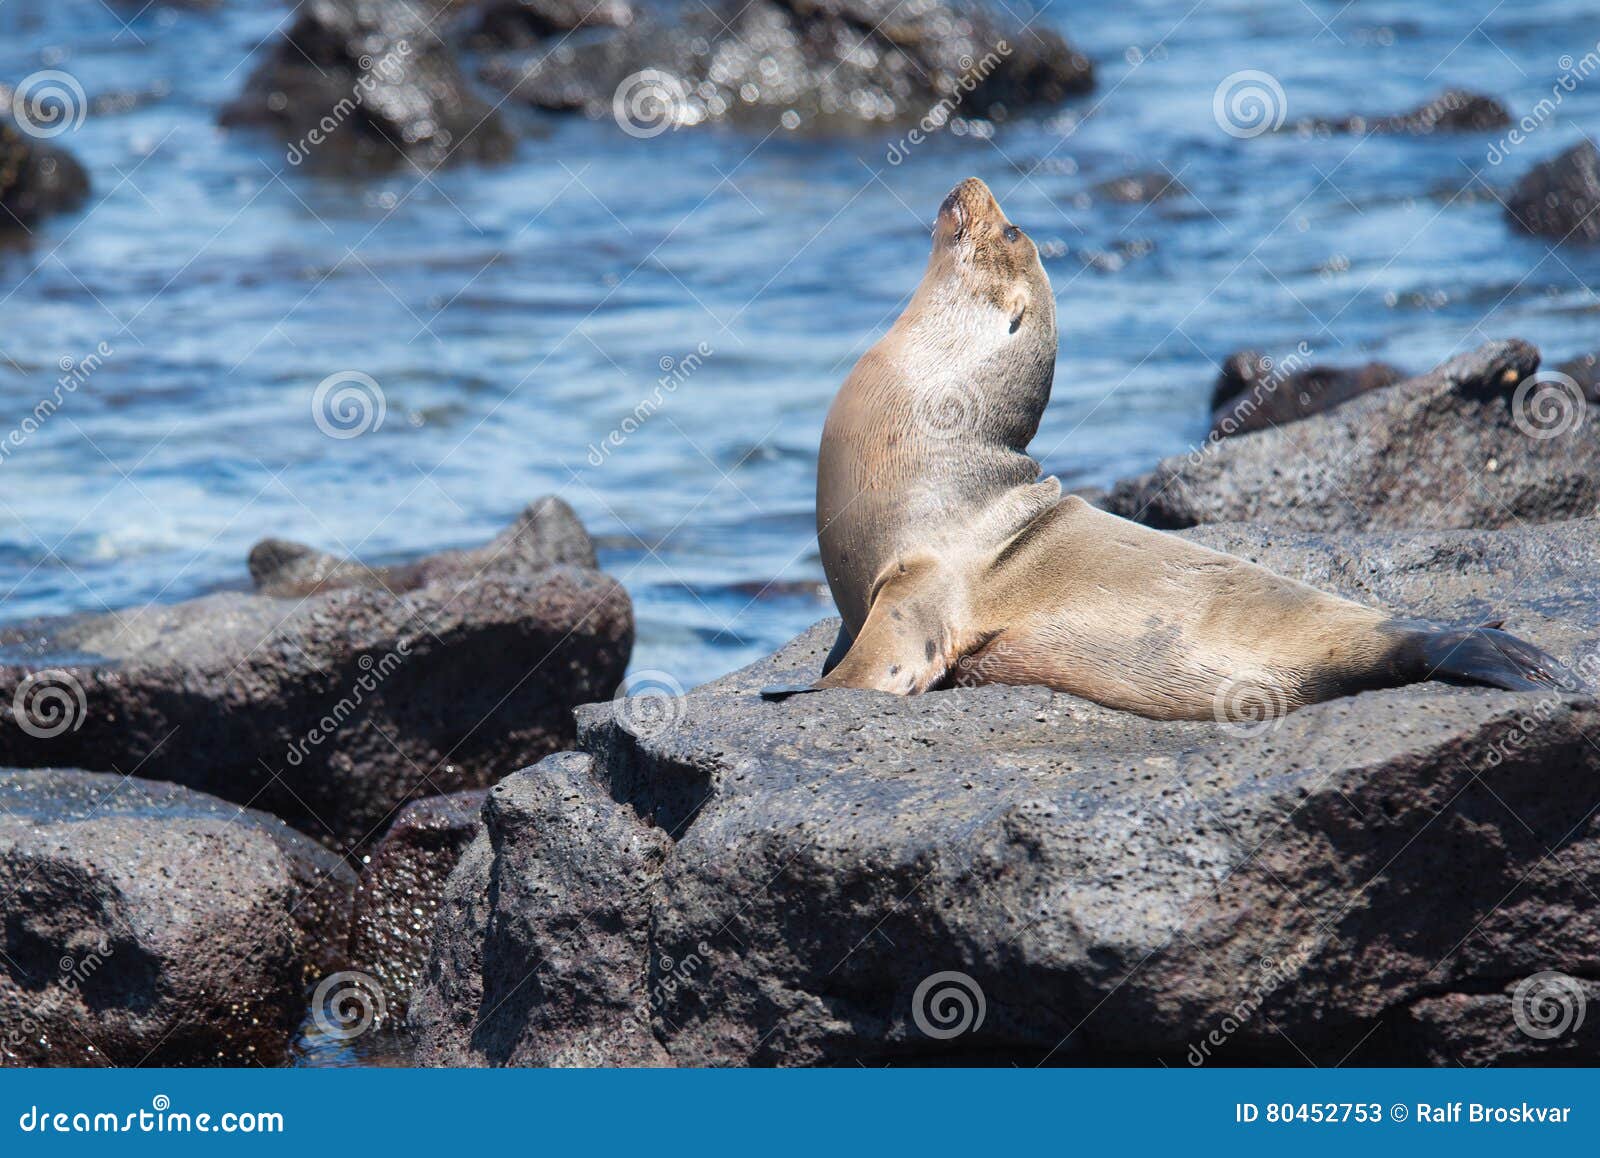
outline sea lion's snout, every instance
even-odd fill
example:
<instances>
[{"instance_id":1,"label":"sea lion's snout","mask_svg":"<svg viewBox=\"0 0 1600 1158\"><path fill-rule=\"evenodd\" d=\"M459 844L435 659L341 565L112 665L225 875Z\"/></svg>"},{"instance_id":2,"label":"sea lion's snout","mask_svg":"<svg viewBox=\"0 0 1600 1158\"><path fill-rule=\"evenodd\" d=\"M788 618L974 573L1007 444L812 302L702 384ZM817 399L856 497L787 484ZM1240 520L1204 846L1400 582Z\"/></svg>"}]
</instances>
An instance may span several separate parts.
<instances>
[{"instance_id":1,"label":"sea lion's snout","mask_svg":"<svg viewBox=\"0 0 1600 1158\"><path fill-rule=\"evenodd\" d=\"M970 177L955 186L940 205L935 231L941 237L959 237L977 223L1002 218L998 204L987 186L981 179Z\"/></svg>"},{"instance_id":2,"label":"sea lion's snout","mask_svg":"<svg viewBox=\"0 0 1600 1158\"><path fill-rule=\"evenodd\" d=\"M964 216L959 197L956 191L952 190L941 203L938 215L938 224L941 228L947 225L954 231L959 231L964 224Z\"/></svg>"}]
</instances>

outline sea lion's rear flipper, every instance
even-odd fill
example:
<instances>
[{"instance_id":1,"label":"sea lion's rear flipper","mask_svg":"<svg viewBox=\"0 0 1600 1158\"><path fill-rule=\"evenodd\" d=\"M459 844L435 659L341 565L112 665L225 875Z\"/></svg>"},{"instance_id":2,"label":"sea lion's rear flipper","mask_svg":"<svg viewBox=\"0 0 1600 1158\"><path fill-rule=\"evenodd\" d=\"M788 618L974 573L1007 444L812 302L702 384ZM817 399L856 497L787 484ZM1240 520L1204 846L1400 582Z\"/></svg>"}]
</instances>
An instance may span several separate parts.
<instances>
[{"instance_id":1,"label":"sea lion's rear flipper","mask_svg":"<svg viewBox=\"0 0 1600 1158\"><path fill-rule=\"evenodd\" d=\"M830 653L831 670L811 687L779 686L762 689L763 698L782 699L798 693L842 687L875 689L903 695L921 693L937 685L959 659L958 640L965 634L956 630L951 606L956 589L950 575L934 559L899 560L876 583L867 619L841 659ZM841 628L840 642L847 639Z\"/></svg>"},{"instance_id":2,"label":"sea lion's rear flipper","mask_svg":"<svg viewBox=\"0 0 1600 1158\"><path fill-rule=\"evenodd\" d=\"M1402 628L1406 633L1401 655L1413 678L1421 680L1434 679L1482 685L1513 691L1559 690L1580 691L1583 685L1558 661L1535 646L1493 626L1449 627L1417 621L1403 621Z\"/></svg>"}]
</instances>

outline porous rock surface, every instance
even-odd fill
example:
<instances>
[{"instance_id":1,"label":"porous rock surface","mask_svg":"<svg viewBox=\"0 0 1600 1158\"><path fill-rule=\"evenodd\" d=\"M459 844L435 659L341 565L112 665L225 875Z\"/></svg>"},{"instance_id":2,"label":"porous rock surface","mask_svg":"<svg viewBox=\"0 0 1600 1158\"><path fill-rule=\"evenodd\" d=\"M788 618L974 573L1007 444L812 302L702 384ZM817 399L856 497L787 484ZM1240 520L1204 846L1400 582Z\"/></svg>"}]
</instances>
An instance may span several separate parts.
<instances>
[{"instance_id":1,"label":"porous rock surface","mask_svg":"<svg viewBox=\"0 0 1600 1158\"><path fill-rule=\"evenodd\" d=\"M252 551L252 571L266 593L223 592L182 603L115 614L47 620L0 629L0 765L75 767L171 780L274 813L344 851L372 838L409 799L478 787L572 742L574 705L612 697L623 677L633 637L632 605L620 583L591 567L593 548L566 504L550 498L535 504L486 549L447 553L392 570L348 564L275 540Z\"/></svg>"},{"instance_id":2,"label":"porous rock surface","mask_svg":"<svg viewBox=\"0 0 1600 1158\"><path fill-rule=\"evenodd\" d=\"M305 0L295 8L294 24L267 48L238 95L222 112L223 125L266 127L288 145L291 164L310 162L319 167L380 170L410 163L428 171L448 162L500 159L510 155L515 137L496 110L473 91L443 35L441 6L426 0Z\"/></svg>"},{"instance_id":3,"label":"porous rock surface","mask_svg":"<svg viewBox=\"0 0 1600 1158\"><path fill-rule=\"evenodd\" d=\"M1405 374L1394 366L1376 361L1357 367L1327 366L1281 366L1260 352L1247 350L1230 355L1224 362L1212 392L1213 437L1228 437L1295 421L1330 410L1362 394L1387 387L1404 378Z\"/></svg>"},{"instance_id":4,"label":"porous rock surface","mask_svg":"<svg viewBox=\"0 0 1600 1158\"><path fill-rule=\"evenodd\" d=\"M1523 694L1428 684L1331 701L1249 727L1149 720L1039 688L965 687L909 698L843 689L766 703L759 687L815 677L836 627L828 621L763 661L673 701L646 726L624 703L581 708L578 748L506 779L491 791L481 832L449 881L427 980L413 1009L428 1061L450 1064L787 1064L1165 1062L1169 1065L1600 1059L1593 1032L1530 1040L1503 1003L1521 980L1552 969L1587 987L1600 975L1600 709L1591 693ZM1494 617L1600 683L1600 523L1588 520L1506 530L1317 535L1256 527L1203 527L1187 536L1391 610L1468 623Z\"/></svg>"},{"instance_id":5,"label":"porous rock surface","mask_svg":"<svg viewBox=\"0 0 1600 1158\"><path fill-rule=\"evenodd\" d=\"M480 814L487 792L479 789L415 801L402 810L366 858L352 908L349 955L350 965L373 979L382 993L387 1017L403 1019L412 992L423 973L430 948L435 917L447 878L480 828Z\"/></svg>"},{"instance_id":6,"label":"porous rock surface","mask_svg":"<svg viewBox=\"0 0 1600 1158\"><path fill-rule=\"evenodd\" d=\"M1595 515L1600 509L1600 411L1573 392L1557 390L1534 379L1541 361L1535 347L1515 339L1488 343L1419 376L1360 395L1323 414L1238 437L1209 440L1189 453L1162 460L1151 472L1117 483L1102 503L1111 512L1161 529L1212 523L1250 521L1303 530L1490 528Z\"/></svg>"},{"instance_id":7,"label":"porous rock surface","mask_svg":"<svg viewBox=\"0 0 1600 1158\"><path fill-rule=\"evenodd\" d=\"M341 858L271 817L176 785L74 770L0 769L0 894L6 898L0 929L0 1065L250 1065L280 1062L313 983L341 962L354 875Z\"/></svg>"},{"instance_id":8,"label":"porous rock surface","mask_svg":"<svg viewBox=\"0 0 1600 1158\"><path fill-rule=\"evenodd\" d=\"M534 108L583 111L595 117L621 116L641 136L722 119L767 128L822 132L917 120L940 108L937 127L951 116L984 117L1031 105L1050 105L1093 88L1093 65L1052 30L1010 6L982 0L941 0L909 6L893 0L721 0L711 5L685 5L674 19L646 9L624 29L594 39L566 41L526 58L493 61L482 72L488 82Z\"/></svg>"},{"instance_id":9,"label":"porous rock surface","mask_svg":"<svg viewBox=\"0 0 1600 1158\"><path fill-rule=\"evenodd\" d=\"M1296 128L1305 132L1368 134L1401 134L1419 136L1448 132L1482 132L1511 125L1511 116L1505 106L1495 98L1465 90L1449 89L1412 110L1397 114L1356 114L1337 119L1317 118L1301 122Z\"/></svg>"}]
</instances>

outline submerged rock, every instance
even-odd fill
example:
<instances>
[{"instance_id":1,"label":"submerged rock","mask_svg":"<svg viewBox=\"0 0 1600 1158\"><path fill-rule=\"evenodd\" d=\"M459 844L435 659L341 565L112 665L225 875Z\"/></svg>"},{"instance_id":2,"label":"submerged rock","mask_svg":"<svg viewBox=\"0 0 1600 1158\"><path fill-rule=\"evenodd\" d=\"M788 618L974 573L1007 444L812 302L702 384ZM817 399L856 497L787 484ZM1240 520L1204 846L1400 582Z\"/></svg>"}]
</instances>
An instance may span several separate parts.
<instances>
[{"instance_id":1,"label":"submerged rock","mask_svg":"<svg viewBox=\"0 0 1600 1158\"><path fill-rule=\"evenodd\" d=\"M1095 192L1108 200L1126 204L1148 204L1174 197L1186 196L1188 191L1173 174L1160 170L1130 174L1102 182L1094 187Z\"/></svg>"},{"instance_id":2,"label":"submerged rock","mask_svg":"<svg viewBox=\"0 0 1600 1158\"><path fill-rule=\"evenodd\" d=\"M282 543L251 552L258 582L281 595L229 593L117 614L49 620L0 630L0 764L130 771L181 783L272 812L343 849L370 839L408 799L481 786L571 742L573 705L612 696L623 677L633 633L631 603L617 581L585 565L593 551L566 505L547 500L532 507L487 550L445 553L405 568L387 570L336 565Z\"/></svg>"},{"instance_id":3,"label":"submerged rock","mask_svg":"<svg viewBox=\"0 0 1600 1158\"><path fill-rule=\"evenodd\" d=\"M968 687L911 698L844 689L767 703L759 687L814 678L836 630L828 621L764 661L642 715L622 703L581 708L579 748L504 780L492 791L480 833L449 882L427 983L413 1009L429 1061L453 1064L563 1064L1202 1063L1406 1062L1476 1047L1425 1008L1447 994L1484 994L1545 970L1587 978L1600 968L1600 827L1592 813L1600 764L1600 707L1591 695L1519 694L1432 684L1363 694L1248 723L1156 722L1039 688ZM1229 526L1187 536L1392 610L1472 623L1493 614L1600 685L1600 522L1506 530L1321 536ZM1600 1061L1600 1034L1571 1045L1516 1042L1516 1057Z\"/></svg>"},{"instance_id":4,"label":"submerged rock","mask_svg":"<svg viewBox=\"0 0 1600 1158\"><path fill-rule=\"evenodd\" d=\"M488 791L479 789L416 801L405 807L369 855L356 892L351 917L349 958L351 965L374 979L384 995L387 1015L398 1020L404 1016L412 991L422 978L431 945L434 921L446 880L465 849L480 830L480 813Z\"/></svg>"},{"instance_id":5,"label":"submerged rock","mask_svg":"<svg viewBox=\"0 0 1600 1158\"><path fill-rule=\"evenodd\" d=\"M1385 115L1353 115L1337 119L1316 118L1300 122L1296 127L1302 131L1314 132L1428 135L1437 132L1469 132L1486 131L1506 127L1511 123L1510 114L1502 103L1494 98L1464 90L1451 89L1406 113Z\"/></svg>"},{"instance_id":6,"label":"submerged rock","mask_svg":"<svg viewBox=\"0 0 1600 1158\"><path fill-rule=\"evenodd\" d=\"M77 208L87 199L90 187L86 170L70 153L27 135L13 120L0 115L0 234L26 231L48 216Z\"/></svg>"},{"instance_id":7,"label":"submerged rock","mask_svg":"<svg viewBox=\"0 0 1600 1158\"><path fill-rule=\"evenodd\" d=\"M1600 152L1592 142L1586 139L1553 159L1538 164L1517 183L1505 200L1505 215L1511 223L1525 232L1562 242L1589 243L1600 241Z\"/></svg>"},{"instance_id":8,"label":"submerged rock","mask_svg":"<svg viewBox=\"0 0 1600 1158\"><path fill-rule=\"evenodd\" d=\"M1165 459L1151 472L1116 484L1103 502L1107 510L1161 529L1219 522L1256 521L1304 530L1483 527L1588 516L1600 511L1600 415L1564 383L1538 373L1539 352L1525 342L1493 342L1420 375L1359 396L1328 412L1235 438L1213 438L1189 454Z\"/></svg>"},{"instance_id":9,"label":"submerged rock","mask_svg":"<svg viewBox=\"0 0 1600 1158\"><path fill-rule=\"evenodd\" d=\"M1600 403L1600 353L1589 353L1568 360L1554 367L1557 372L1569 376L1583 394L1590 403Z\"/></svg>"},{"instance_id":10,"label":"submerged rock","mask_svg":"<svg viewBox=\"0 0 1600 1158\"><path fill-rule=\"evenodd\" d=\"M668 129L725 119L765 126L825 132L855 126L927 119L939 128L952 116L991 117L1028 105L1049 105L1092 88L1093 66L1055 33L985 0L941 0L913 7L882 0L724 0L712 6L686 5L677 21L644 14L625 29L597 40L567 43L523 61L495 61L484 68L485 79L533 107L616 117L623 129L637 136L653 136Z\"/></svg>"},{"instance_id":11,"label":"submerged rock","mask_svg":"<svg viewBox=\"0 0 1600 1158\"><path fill-rule=\"evenodd\" d=\"M274 131L289 148L288 162L357 169L382 169L409 163L431 170L449 161L500 159L509 155L515 140L498 113L474 93L433 25L439 17L433 5L420 0L305 0L289 30L273 45L246 81L242 93L223 110L222 124L260 126Z\"/></svg>"},{"instance_id":12,"label":"submerged rock","mask_svg":"<svg viewBox=\"0 0 1600 1158\"><path fill-rule=\"evenodd\" d=\"M1212 437L1227 437L1291 422L1330 410L1361 394L1388 386L1405 378L1404 372L1386 363L1374 362L1355 368L1276 363L1268 356L1254 350L1237 352L1225 360L1212 392Z\"/></svg>"},{"instance_id":13,"label":"submerged rock","mask_svg":"<svg viewBox=\"0 0 1600 1158\"><path fill-rule=\"evenodd\" d=\"M251 1065L279 1063L317 978L340 967L354 875L343 860L272 817L170 784L71 770L0 770L0 890L7 899L0 929L0 1063L8 1065Z\"/></svg>"}]
</instances>

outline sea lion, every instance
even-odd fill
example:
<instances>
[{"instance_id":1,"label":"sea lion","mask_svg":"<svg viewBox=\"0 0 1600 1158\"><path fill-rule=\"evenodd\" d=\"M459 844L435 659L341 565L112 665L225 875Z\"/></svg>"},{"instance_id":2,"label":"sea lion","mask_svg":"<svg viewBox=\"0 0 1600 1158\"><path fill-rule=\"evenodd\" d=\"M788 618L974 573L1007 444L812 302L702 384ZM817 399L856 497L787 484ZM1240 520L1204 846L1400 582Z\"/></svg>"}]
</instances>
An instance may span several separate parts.
<instances>
[{"instance_id":1,"label":"sea lion","mask_svg":"<svg viewBox=\"0 0 1600 1158\"><path fill-rule=\"evenodd\" d=\"M973 177L954 188L939 209L928 270L904 313L856 365L829 410L819 456L817 519L823 566L844 625L820 680L809 688L767 688L769 698L837 686L914 694L959 683L1041 684L1104 704L1162 719L1255 718L1366 689L1443 678L1517 690L1561 687L1556 660L1495 626L1451 627L1396 616L1320 591L1248 562L1100 511L1047 478L1026 451L1049 399L1057 345L1053 294L1032 240L1008 220L983 182Z\"/></svg>"}]
</instances>

